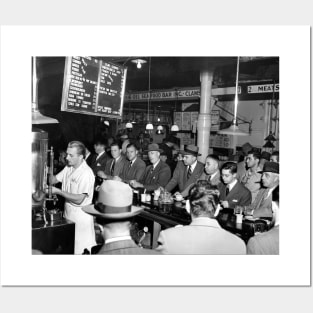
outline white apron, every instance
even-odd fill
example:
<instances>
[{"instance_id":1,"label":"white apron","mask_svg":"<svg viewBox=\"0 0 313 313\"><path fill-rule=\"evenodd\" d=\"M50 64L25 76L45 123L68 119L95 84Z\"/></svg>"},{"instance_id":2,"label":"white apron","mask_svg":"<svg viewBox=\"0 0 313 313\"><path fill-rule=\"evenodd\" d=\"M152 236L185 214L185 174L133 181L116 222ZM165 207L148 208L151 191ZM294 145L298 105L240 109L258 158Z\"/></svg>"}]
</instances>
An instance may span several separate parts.
<instances>
[{"instance_id":1,"label":"white apron","mask_svg":"<svg viewBox=\"0 0 313 313\"><path fill-rule=\"evenodd\" d=\"M84 212L81 207L87 205L91 204L93 195L94 181L94 176L92 171L84 160L83 163L75 170L71 167L65 167L61 172L56 175L58 181L62 182L62 190L74 194L85 194L87 195L82 203L78 205L66 200L64 208L64 217L69 220L75 223L75 241L74 254L82 254L86 247L91 252L91 247L96 245L94 225L94 220L92 216Z\"/></svg>"}]
</instances>

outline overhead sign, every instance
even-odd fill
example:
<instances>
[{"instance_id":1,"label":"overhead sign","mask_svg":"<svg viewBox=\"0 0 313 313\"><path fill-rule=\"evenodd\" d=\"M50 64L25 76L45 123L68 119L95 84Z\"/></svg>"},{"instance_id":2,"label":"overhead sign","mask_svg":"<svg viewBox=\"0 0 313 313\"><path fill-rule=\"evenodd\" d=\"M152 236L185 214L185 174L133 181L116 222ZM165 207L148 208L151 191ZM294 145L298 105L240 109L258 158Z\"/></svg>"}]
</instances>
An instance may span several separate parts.
<instances>
[{"instance_id":1,"label":"overhead sign","mask_svg":"<svg viewBox=\"0 0 313 313\"><path fill-rule=\"evenodd\" d=\"M267 84L263 85L257 85L247 86L247 93L264 93L273 92L273 86L274 84ZM275 85L274 88L274 92L279 92L279 84L275 84Z\"/></svg>"}]
</instances>

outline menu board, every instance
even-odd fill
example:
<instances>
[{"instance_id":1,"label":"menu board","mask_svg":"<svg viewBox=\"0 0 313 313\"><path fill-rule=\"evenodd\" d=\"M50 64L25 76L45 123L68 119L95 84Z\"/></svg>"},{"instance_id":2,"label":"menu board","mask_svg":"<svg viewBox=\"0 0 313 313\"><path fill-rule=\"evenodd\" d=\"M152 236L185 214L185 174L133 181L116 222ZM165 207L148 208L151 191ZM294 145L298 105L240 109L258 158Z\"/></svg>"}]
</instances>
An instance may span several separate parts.
<instances>
[{"instance_id":1,"label":"menu board","mask_svg":"<svg viewBox=\"0 0 313 313\"><path fill-rule=\"evenodd\" d=\"M90 57L67 57L65 65L62 100L61 110L71 112L108 117L121 118L122 114L125 90L126 74L127 70L123 66L100 60Z\"/></svg>"}]
</instances>

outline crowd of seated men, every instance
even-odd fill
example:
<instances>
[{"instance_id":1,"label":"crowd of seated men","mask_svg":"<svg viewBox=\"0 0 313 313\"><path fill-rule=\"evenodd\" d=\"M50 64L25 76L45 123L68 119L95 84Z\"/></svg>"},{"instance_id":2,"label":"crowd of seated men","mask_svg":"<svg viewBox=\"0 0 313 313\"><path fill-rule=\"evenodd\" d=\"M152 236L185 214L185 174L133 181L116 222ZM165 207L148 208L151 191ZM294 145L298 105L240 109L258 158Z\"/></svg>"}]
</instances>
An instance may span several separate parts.
<instances>
[{"instance_id":1,"label":"crowd of seated men","mask_svg":"<svg viewBox=\"0 0 313 313\"><path fill-rule=\"evenodd\" d=\"M279 154L276 150L272 155L267 152L262 153L250 146L244 153L244 159L240 162L227 161L222 163L216 155L212 154L207 155L204 164L198 160L199 155L199 148L193 145L186 145L183 150L178 150L177 145L171 138L167 138L159 145L141 135L136 141L129 140L125 134L122 141L112 140L108 150L107 142L97 138L94 144L94 154L89 157L88 163L96 178L94 199L92 204L82 208L85 212L94 216L101 229L103 238L101 248L96 248L91 253L108 254L244 254L248 253L257 254L279 254L278 226ZM141 212L141 208L132 206L132 194L134 190L147 193L151 193L157 190L170 192L189 199L191 220L190 225L166 229L160 232L158 241L159 245L155 250L139 248L130 235L131 219ZM220 227L216 217L221 209L234 209L237 205L245 208L244 214L272 220L273 229L268 232L268 236L252 237L247 244L241 239ZM141 158L145 153L149 158L145 161ZM173 157L176 150L177 158Z\"/></svg>"}]
</instances>

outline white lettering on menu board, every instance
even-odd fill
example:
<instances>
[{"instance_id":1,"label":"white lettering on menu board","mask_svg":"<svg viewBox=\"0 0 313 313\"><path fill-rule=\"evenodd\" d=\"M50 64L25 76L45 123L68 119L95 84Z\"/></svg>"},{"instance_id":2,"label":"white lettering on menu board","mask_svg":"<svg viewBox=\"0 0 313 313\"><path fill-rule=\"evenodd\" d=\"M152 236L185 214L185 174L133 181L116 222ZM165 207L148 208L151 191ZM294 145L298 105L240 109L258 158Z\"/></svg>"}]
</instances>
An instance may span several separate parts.
<instances>
[{"instance_id":1,"label":"white lettering on menu board","mask_svg":"<svg viewBox=\"0 0 313 313\"><path fill-rule=\"evenodd\" d=\"M73 57L71 67L71 79L69 84L68 99L67 103L69 107L76 107L84 110L91 111L95 111L96 99L96 90L98 71L94 70L97 65L98 61L87 57Z\"/></svg>"}]
</instances>

